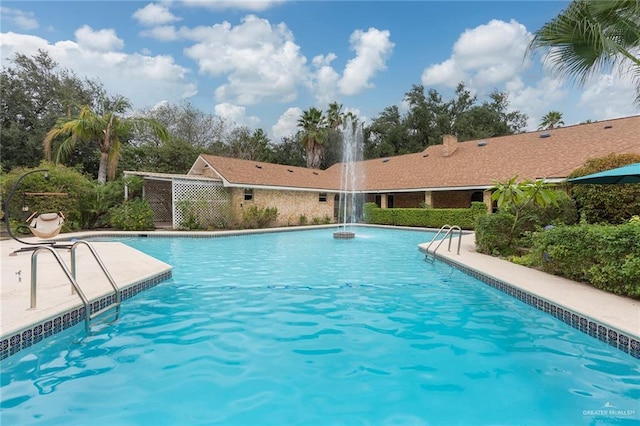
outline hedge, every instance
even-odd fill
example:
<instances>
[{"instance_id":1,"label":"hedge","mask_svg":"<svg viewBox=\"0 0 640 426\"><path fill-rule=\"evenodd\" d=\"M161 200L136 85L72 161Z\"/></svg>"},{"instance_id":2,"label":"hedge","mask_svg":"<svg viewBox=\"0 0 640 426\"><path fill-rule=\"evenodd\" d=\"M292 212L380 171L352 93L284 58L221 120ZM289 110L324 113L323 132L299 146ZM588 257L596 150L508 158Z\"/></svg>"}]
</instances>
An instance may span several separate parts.
<instances>
[{"instance_id":1,"label":"hedge","mask_svg":"<svg viewBox=\"0 0 640 426\"><path fill-rule=\"evenodd\" d=\"M487 213L487 208L485 204L481 202L473 202L471 208L430 209L424 208L395 208L381 209L374 203L369 203L365 204L365 222L371 224L404 226L438 228L446 224L459 226L463 229L474 229L477 218Z\"/></svg>"},{"instance_id":2,"label":"hedge","mask_svg":"<svg viewBox=\"0 0 640 426\"><path fill-rule=\"evenodd\" d=\"M621 225L589 225L559 226L537 234L534 242L533 253L541 268L545 271L577 281L589 283L595 287L618 294L640 299L640 224L628 223Z\"/></svg>"}]
</instances>

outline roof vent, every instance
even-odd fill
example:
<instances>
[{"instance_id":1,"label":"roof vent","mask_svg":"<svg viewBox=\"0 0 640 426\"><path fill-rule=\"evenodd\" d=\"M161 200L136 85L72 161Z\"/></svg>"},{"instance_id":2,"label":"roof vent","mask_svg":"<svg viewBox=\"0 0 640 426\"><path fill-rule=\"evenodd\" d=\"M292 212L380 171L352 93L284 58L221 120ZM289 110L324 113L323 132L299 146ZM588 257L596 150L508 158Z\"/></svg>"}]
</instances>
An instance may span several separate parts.
<instances>
[{"instance_id":1,"label":"roof vent","mask_svg":"<svg viewBox=\"0 0 640 426\"><path fill-rule=\"evenodd\" d=\"M547 133L549 132L540 134L540 138L547 138L551 137L551 133Z\"/></svg>"},{"instance_id":2,"label":"roof vent","mask_svg":"<svg viewBox=\"0 0 640 426\"><path fill-rule=\"evenodd\" d=\"M318 175L318 173L314 171L312 172L314 175Z\"/></svg>"},{"instance_id":3,"label":"roof vent","mask_svg":"<svg viewBox=\"0 0 640 426\"><path fill-rule=\"evenodd\" d=\"M388 162L389 160L389 158L385 158L381 161L384 163Z\"/></svg>"},{"instance_id":4,"label":"roof vent","mask_svg":"<svg viewBox=\"0 0 640 426\"><path fill-rule=\"evenodd\" d=\"M288 172L293 173L293 170L291 169L287 169Z\"/></svg>"},{"instance_id":5,"label":"roof vent","mask_svg":"<svg viewBox=\"0 0 640 426\"><path fill-rule=\"evenodd\" d=\"M487 144L487 142L483 140L481 142L480 140L477 144L477 146L482 147L482 146L486 146Z\"/></svg>"},{"instance_id":6,"label":"roof vent","mask_svg":"<svg viewBox=\"0 0 640 426\"><path fill-rule=\"evenodd\" d=\"M425 158L429 156L429 155L427 152L425 155L424 153L422 157Z\"/></svg>"},{"instance_id":7,"label":"roof vent","mask_svg":"<svg viewBox=\"0 0 640 426\"><path fill-rule=\"evenodd\" d=\"M605 124L604 129L610 129L614 126L610 125L606 125Z\"/></svg>"},{"instance_id":8,"label":"roof vent","mask_svg":"<svg viewBox=\"0 0 640 426\"><path fill-rule=\"evenodd\" d=\"M259 169L262 169L262 166L257 164L254 166Z\"/></svg>"}]
</instances>

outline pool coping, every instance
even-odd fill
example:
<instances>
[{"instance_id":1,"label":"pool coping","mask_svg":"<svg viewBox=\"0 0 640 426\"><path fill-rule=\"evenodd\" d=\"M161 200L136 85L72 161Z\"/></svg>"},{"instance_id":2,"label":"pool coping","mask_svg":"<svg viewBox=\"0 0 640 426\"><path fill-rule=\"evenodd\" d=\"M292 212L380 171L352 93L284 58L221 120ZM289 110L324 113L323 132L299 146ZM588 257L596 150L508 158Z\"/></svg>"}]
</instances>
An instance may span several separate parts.
<instances>
[{"instance_id":1,"label":"pool coping","mask_svg":"<svg viewBox=\"0 0 640 426\"><path fill-rule=\"evenodd\" d=\"M634 332L625 327L618 326L584 313L582 309L577 309L559 301L526 288L513 280L496 277L496 264L503 268L509 265L551 278L558 279L558 277L475 252L474 234L470 231L463 231L462 239L464 249L460 255L443 250L434 254L437 259L494 288L562 321L570 326L640 360L640 332ZM76 306L3 337L0 341L0 361L21 351L46 338L84 321L84 306ZM213 238L293 231L312 230L327 228L334 229L341 228L335 224L278 228L270 228L234 231L108 231L91 231L65 234L56 241L67 241L77 239L145 237L158 238ZM139 280L122 287L122 300L128 299L171 278L171 270ZM425 228L386 226L360 224L355 227L371 227L433 232L438 230ZM110 304L111 295L107 295L91 301L92 312ZM591 288L591 291L596 291L640 307L640 302ZM469 262L470 256L481 258L480 263L475 263ZM428 242L418 245L418 250L425 252ZM481 257L491 258L494 267L487 267L487 261ZM565 279L561 279L570 284L581 285ZM640 330L640 313L638 313L638 327Z\"/></svg>"}]
</instances>

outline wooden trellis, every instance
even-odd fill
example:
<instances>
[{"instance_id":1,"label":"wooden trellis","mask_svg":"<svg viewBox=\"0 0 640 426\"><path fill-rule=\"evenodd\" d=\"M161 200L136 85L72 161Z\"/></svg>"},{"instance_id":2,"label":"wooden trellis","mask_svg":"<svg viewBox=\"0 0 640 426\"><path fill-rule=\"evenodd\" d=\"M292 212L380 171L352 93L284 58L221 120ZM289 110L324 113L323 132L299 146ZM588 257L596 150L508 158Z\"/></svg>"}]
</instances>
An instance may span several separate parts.
<instances>
[{"instance_id":1,"label":"wooden trellis","mask_svg":"<svg viewBox=\"0 0 640 426\"><path fill-rule=\"evenodd\" d=\"M172 179L173 207L173 228L182 228L184 223L193 220L197 221L198 225L203 228L215 228L224 227L229 220L231 209L231 194L229 189L224 187L221 181L200 181L184 179Z\"/></svg>"}]
</instances>

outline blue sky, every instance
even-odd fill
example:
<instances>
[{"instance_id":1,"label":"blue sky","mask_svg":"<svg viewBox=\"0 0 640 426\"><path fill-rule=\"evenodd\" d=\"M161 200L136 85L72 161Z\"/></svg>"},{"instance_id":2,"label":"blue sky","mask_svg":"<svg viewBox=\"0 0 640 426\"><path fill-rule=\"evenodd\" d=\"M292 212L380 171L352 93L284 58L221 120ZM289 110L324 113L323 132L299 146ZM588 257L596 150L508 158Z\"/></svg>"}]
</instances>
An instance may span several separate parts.
<instances>
[{"instance_id":1,"label":"blue sky","mask_svg":"<svg viewBox=\"0 0 640 426\"><path fill-rule=\"evenodd\" d=\"M163 101L178 104L187 99L203 112L219 115L229 123L264 129L275 141L296 131L296 122L302 111L312 106L324 109L334 100L367 121L373 119L388 106L397 105L404 111L403 96L416 83L435 89L447 100L460 80L483 102L493 90L508 91L511 107L529 115L529 130L535 130L542 116L553 109L563 113L565 125L638 114L631 80L616 73L594 75L584 87L577 87L556 77L544 64L540 55L524 60L524 52L533 32L561 12L569 1L199 1L2 1L0 42L2 66L16 52L31 55L44 48L62 67L74 70L77 75L101 80L110 94L120 94L130 99L136 108L152 107Z\"/></svg>"}]
</instances>

